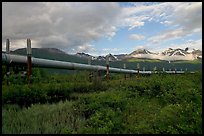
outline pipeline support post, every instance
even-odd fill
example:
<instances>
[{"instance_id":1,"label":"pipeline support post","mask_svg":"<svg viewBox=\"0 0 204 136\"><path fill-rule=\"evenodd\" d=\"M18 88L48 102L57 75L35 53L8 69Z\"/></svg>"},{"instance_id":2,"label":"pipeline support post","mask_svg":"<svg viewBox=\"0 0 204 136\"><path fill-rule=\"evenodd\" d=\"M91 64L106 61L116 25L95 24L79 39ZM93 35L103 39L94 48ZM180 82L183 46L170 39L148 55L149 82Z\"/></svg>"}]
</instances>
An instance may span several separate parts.
<instances>
[{"instance_id":1,"label":"pipeline support post","mask_svg":"<svg viewBox=\"0 0 204 136\"><path fill-rule=\"evenodd\" d=\"M124 66L123 64L124 69L126 69L126 64L124 62ZM126 81L126 74L124 74L124 77Z\"/></svg>"},{"instance_id":2,"label":"pipeline support post","mask_svg":"<svg viewBox=\"0 0 204 136\"><path fill-rule=\"evenodd\" d=\"M92 72L89 72L89 80L91 83L92 79ZM88 60L88 65L91 65L91 57L89 57Z\"/></svg>"},{"instance_id":3,"label":"pipeline support post","mask_svg":"<svg viewBox=\"0 0 204 136\"><path fill-rule=\"evenodd\" d=\"M107 67L106 72L106 80L109 80L109 56L106 56L106 67L107 65L106 69Z\"/></svg>"},{"instance_id":4,"label":"pipeline support post","mask_svg":"<svg viewBox=\"0 0 204 136\"><path fill-rule=\"evenodd\" d=\"M138 74L137 78L139 79L139 72L140 66L138 62L137 66Z\"/></svg>"},{"instance_id":5,"label":"pipeline support post","mask_svg":"<svg viewBox=\"0 0 204 136\"><path fill-rule=\"evenodd\" d=\"M10 43L9 39L6 39L6 53L9 54L10 52ZM8 78L9 75L9 70L10 72L9 68L9 64L7 64L6 67L6 75ZM7 85L9 84L9 82L7 78Z\"/></svg>"},{"instance_id":6,"label":"pipeline support post","mask_svg":"<svg viewBox=\"0 0 204 136\"><path fill-rule=\"evenodd\" d=\"M101 70L97 70L97 81L100 82L101 78Z\"/></svg>"},{"instance_id":7,"label":"pipeline support post","mask_svg":"<svg viewBox=\"0 0 204 136\"><path fill-rule=\"evenodd\" d=\"M32 72L32 67L31 56L32 52L31 47L31 40L29 39L27 39L27 70L28 84L32 83L31 82L31 79L30 79Z\"/></svg>"}]
</instances>

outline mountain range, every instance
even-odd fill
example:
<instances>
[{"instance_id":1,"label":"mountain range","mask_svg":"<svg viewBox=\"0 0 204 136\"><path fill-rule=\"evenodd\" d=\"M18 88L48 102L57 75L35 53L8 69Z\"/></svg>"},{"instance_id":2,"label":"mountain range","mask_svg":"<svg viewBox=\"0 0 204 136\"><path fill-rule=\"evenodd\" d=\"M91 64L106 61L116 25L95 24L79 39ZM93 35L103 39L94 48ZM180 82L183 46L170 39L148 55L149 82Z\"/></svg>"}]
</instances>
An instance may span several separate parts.
<instances>
[{"instance_id":1,"label":"mountain range","mask_svg":"<svg viewBox=\"0 0 204 136\"><path fill-rule=\"evenodd\" d=\"M92 56L88 54L82 53L77 53L78 56L83 57L91 57L93 61L94 60L98 60L100 61L102 60L106 60L106 57L109 57L109 60L112 61L126 60L135 58L144 59L155 59L169 61L185 60L189 60L202 59L202 51L193 49L192 51L189 51L188 48L182 49L179 48L175 49L169 48L169 49L162 51L164 52L155 53L150 51L146 49L138 49L129 54L123 54L115 55L109 54L105 56Z\"/></svg>"},{"instance_id":2,"label":"mountain range","mask_svg":"<svg viewBox=\"0 0 204 136\"><path fill-rule=\"evenodd\" d=\"M193 49L192 51L188 51L188 48L182 49L179 48L175 49L170 48L162 52L156 53L151 52L145 49L139 49L133 52L126 56L126 58L137 58L154 59L169 61L184 60L189 60L202 59L202 51Z\"/></svg>"},{"instance_id":3,"label":"mountain range","mask_svg":"<svg viewBox=\"0 0 204 136\"><path fill-rule=\"evenodd\" d=\"M53 59L65 61L70 61L74 60L74 62L82 62L87 63L87 59L102 61L105 61L107 57L108 59L109 57L109 61L118 61L132 59L136 58L137 59L153 59L169 61L184 60L189 60L202 59L202 51L193 49L192 51L188 50L188 48L182 49L179 48L175 49L170 48L162 52L156 53L150 51L146 49L138 49L129 54L120 54L116 55L108 54L104 56L93 56L84 52L73 54L74 55L68 54L58 49L54 48L32 48L32 53L33 53L35 57L42 57L46 59ZM26 48L22 48L14 51L11 51L11 53L23 55L26 55ZM69 60L66 59L69 58Z\"/></svg>"}]
</instances>

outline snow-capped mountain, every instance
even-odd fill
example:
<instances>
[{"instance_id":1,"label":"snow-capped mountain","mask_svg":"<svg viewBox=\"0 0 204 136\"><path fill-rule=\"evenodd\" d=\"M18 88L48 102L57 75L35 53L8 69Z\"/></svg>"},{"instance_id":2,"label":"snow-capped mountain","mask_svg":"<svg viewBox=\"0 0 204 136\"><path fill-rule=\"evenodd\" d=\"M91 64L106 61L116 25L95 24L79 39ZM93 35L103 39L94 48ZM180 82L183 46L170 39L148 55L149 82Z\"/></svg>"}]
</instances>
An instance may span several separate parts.
<instances>
[{"instance_id":1,"label":"snow-capped mountain","mask_svg":"<svg viewBox=\"0 0 204 136\"><path fill-rule=\"evenodd\" d=\"M85 58L89 59L87 58L91 58L91 60L94 60L98 58L93 56L82 52L83 53L77 53L76 56Z\"/></svg>"},{"instance_id":2,"label":"snow-capped mountain","mask_svg":"<svg viewBox=\"0 0 204 136\"><path fill-rule=\"evenodd\" d=\"M119 55L115 55L113 56L117 57L118 60L122 60L129 54L117 54Z\"/></svg>"},{"instance_id":3,"label":"snow-capped mountain","mask_svg":"<svg viewBox=\"0 0 204 136\"><path fill-rule=\"evenodd\" d=\"M202 59L202 51L198 50L195 50L195 48L192 52L192 53L194 57L194 58L201 59Z\"/></svg>"},{"instance_id":4,"label":"snow-capped mountain","mask_svg":"<svg viewBox=\"0 0 204 136\"><path fill-rule=\"evenodd\" d=\"M101 61L103 60L104 62L106 59L106 57L104 56L99 56L95 59Z\"/></svg>"},{"instance_id":5,"label":"snow-capped mountain","mask_svg":"<svg viewBox=\"0 0 204 136\"><path fill-rule=\"evenodd\" d=\"M122 54L116 55L108 54L104 56L94 56L84 53L77 53L76 55L80 57L84 57L87 58L91 57L93 59L91 60L106 61L106 57L109 57L109 61L116 61L123 60L131 58L135 58L150 59L156 59L170 61L183 60L187 60L202 59L202 51L193 49L189 49L188 47L184 49L177 48L177 49L168 48L170 49L164 50L165 51L158 53L152 52L146 49L138 49L129 54Z\"/></svg>"},{"instance_id":6,"label":"snow-capped mountain","mask_svg":"<svg viewBox=\"0 0 204 136\"><path fill-rule=\"evenodd\" d=\"M101 61L101 60L105 61L107 57L109 57L109 61L115 61L119 60L117 57L111 54L109 54L105 56L99 56L95 59Z\"/></svg>"},{"instance_id":7,"label":"snow-capped mountain","mask_svg":"<svg viewBox=\"0 0 204 136\"><path fill-rule=\"evenodd\" d=\"M156 54L154 53L153 53L145 49L139 49L135 51L134 51L128 55L132 56L131 55L144 54Z\"/></svg>"},{"instance_id":8,"label":"snow-capped mountain","mask_svg":"<svg viewBox=\"0 0 204 136\"><path fill-rule=\"evenodd\" d=\"M107 54L109 55L106 55L106 57L109 57L109 61L117 61L119 59L117 57L111 54Z\"/></svg>"},{"instance_id":9,"label":"snow-capped mountain","mask_svg":"<svg viewBox=\"0 0 204 136\"><path fill-rule=\"evenodd\" d=\"M170 49L163 51L165 52L162 52L163 55L174 56L175 55L179 55L186 56L186 55L191 53L187 52L187 48L184 50L179 48L177 49L168 48Z\"/></svg>"},{"instance_id":10,"label":"snow-capped mountain","mask_svg":"<svg viewBox=\"0 0 204 136\"><path fill-rule=\"evenodd\" d=\"M133 52L126 56L126 58L142 58L153 59L157 59L169 61L182 60L190 60L199 59L197 58L202 59L202 51L198 50L194 50L191 52L188 51L188 48L183 49L177 48L179 49L174 49L170 48L160 53L153 53L145 49L139 49Z\"/></svg>"}]
</instances>

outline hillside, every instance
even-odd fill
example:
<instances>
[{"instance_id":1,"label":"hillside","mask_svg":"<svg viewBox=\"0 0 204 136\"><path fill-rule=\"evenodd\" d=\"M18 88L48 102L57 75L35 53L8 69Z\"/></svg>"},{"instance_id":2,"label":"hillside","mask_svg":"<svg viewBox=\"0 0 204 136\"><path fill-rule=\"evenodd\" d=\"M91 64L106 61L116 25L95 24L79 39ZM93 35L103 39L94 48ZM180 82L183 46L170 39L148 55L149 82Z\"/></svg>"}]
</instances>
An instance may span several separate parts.
<instances>
[{"instance_id":1,"label":"hillside","mask_svg":"<svg viewBox=\"0 0 204 136\"><path fill-rule=\"evenodd\" d=\"M126 68L129 69L136 69L137 64L139 62L141 70L144 66L145 68L145 70L153 70L154 67L157 67L157 69L162 70L163 68L168 69L173 69L175 68L179 70L181 69L184 70L186 69L190 71L194 71L201 70L202 68L202 59L195 59L198 61L179 61L171 62L154 59L149 59L143 58L145 59L132 58L128 58L130 59L125 59L121 60L113 61L110 62L110 67L123 68L124 63L126 63ZM51 48L33 48L32 51L33 56L37 58L42 58L56 60L73 62L86 64L89 62L88 61L87 57L82 57L78 55L71 55L57 49ZM100 60L98 59L94 59L96 60L92 60L91 63L93 65L99 65L106 66L106 60L104 59ZM26 49L24 48L22 49L18 49L10 53L14 54L26 55ZM49 71L60 73L65 73L69 70L62 70L54 69L56 70L49 69ZM69 71L69 73L73 73L73 71ZM101 58L105 58L103 57L101 56ZM125 56L123 55L122 55L123 57Z\"/></svg>"},{"instance_id":2,"label":"hillside","mask_svg":"<svg viewBox=\"0 0 204 136\"><path fill-rule=\"evenodd\" d=\"M82 58L75 55L66 54L66 53L58 49L54 48L32 48L32 56L37 58L41 58L54 60L65 61L80 63L82 63L87 64L87 60L86 58ZM14 51L11 51L11 54L13 54L26 55L26 48L20 48L22 49L18 49Z\"/></svg>"}]
</instances>

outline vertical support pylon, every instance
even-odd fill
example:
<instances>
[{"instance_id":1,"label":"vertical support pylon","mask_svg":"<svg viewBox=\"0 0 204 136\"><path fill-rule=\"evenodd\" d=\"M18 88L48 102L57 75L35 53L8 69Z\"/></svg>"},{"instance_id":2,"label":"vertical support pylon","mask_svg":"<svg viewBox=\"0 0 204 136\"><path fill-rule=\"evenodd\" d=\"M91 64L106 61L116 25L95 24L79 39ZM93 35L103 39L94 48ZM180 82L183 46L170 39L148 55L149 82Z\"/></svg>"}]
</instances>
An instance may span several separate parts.
<instances>
[{"instance_id":1,"label":"vertical support pylon","mask_svg":"<svg viewBox=\"0 0 204 136\"><path fill-rule=\"evenodd\" d=\"M123 64L124 69L126 69L126 64L124 62L124 66ZM124 77L126 81L126 74L124 74Z\"/></svg>"},{"instance_id":2,"label":"vertical support pylon","mask_svg":"<svg viewBox=\"0 0 204 136\"><path fill-rule=\"evenodd\" d=\"M89 75L89 80L91 83L92 79L92 72L90 70ZM91 65L91 55L88 59L88 65Z\"/></svg>"},{"instance_id":3,"label":"vertical support pylon","mask_svg":"<svg viewBox=\"0 0 204 136\"><path fill-rule=\"evenodd\" d=\"M99 69L97 72L97 81L99 82L101 79L101 71Z\"/></svg>"},{"instance_id":4,"label":"vertical support pylon","mask_svg":"<svg viewBox=\"0 0 204 136\"><path fill-rule=\"evenodd\" d=\"M29 39L27 39L27 70L28 84L32 83L31 82L30 75L31 77L32 71L32 67L31 56L32 52L31 47L31 40Z\"/></svg>"},{"instance_id":5,"label":"vertical support pylon","mask_svg":"<svg viewBox=\"0 0 204 136\"><path fill-rule=\"evenodd\" d=\"M9 39L6 39L6 53L9 54L10 52L10 43Z\"/></svg>"},{"instance_id":6,"label":"vertical support pylon","mask_svg":"<svg viewBox=\"0 0 204 136\"><path fill-rule=\"evenodd\" d=\"M138 62L137 65L138 74L137 78L139 79L139 72L140 66Z\"/></svg>"},{"instance_id":7,"label":"vertical support pylon","mask_svg":"<svg viewBox=\"0 0 204 136\"><path fill-rule=\"evenodd\" d=\"M10 43L9 39L6 39L6 53L9 54L10 52ZM6 67L6 75L8 78L9 75L10 70L9 69L9 64L7 64ZM7 82L6 80L6 82L8 86L9 82L7 78Z\"/></svg>"},{"instance_id":8,"label":"vertical support pylon","mask_svg":"<svg viewBox=\"0 0 204 136\"><path fill-rule=\"evenodd\" d=\"M106 79L109 80L109 56L106 56L106 64L107 68L106 73Z\"/></svg>"}]
</instances>

